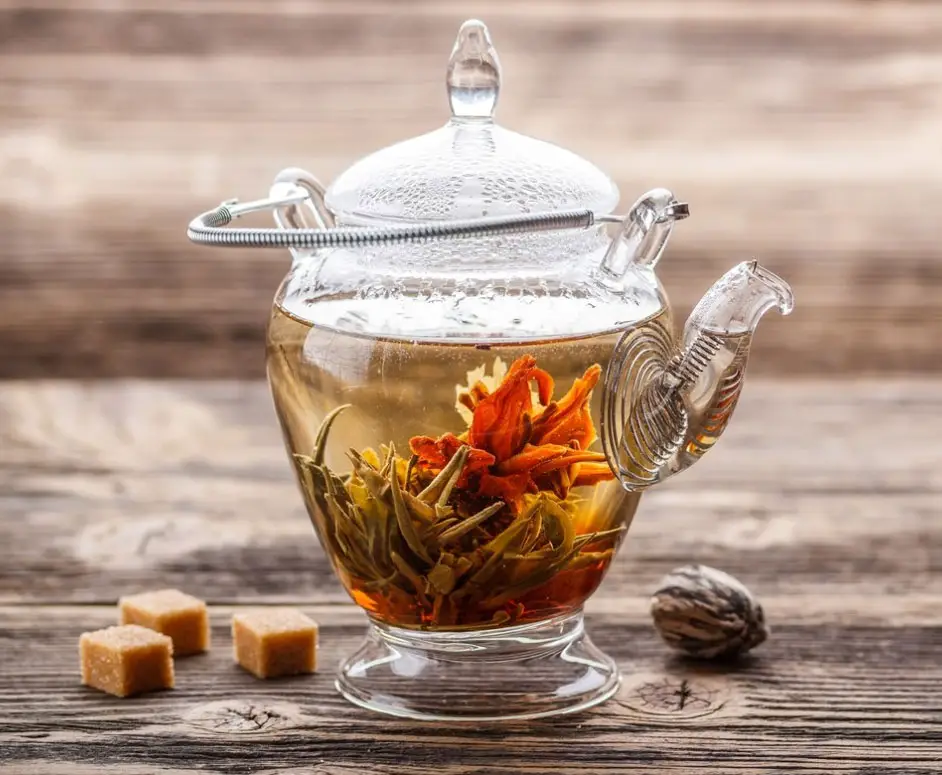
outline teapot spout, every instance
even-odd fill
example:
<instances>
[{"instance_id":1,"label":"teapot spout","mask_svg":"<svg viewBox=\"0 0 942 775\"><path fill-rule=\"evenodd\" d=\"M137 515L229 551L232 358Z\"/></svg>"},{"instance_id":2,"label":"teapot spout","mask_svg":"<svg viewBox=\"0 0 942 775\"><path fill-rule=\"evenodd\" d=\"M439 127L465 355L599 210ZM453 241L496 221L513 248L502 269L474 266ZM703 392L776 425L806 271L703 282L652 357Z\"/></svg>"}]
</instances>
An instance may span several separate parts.
<instances>
[{"instance_id":1,"label":"teapot spout","mask_svg":"<svg viewBox=\"0 0 942 775\"><path fill-rule=\"evenodd\" d=\"M603 442L608 461L626 489L641 490L689 467L714 445L727 426L740 397L753 333L764 313L774 307L787 316L795 304L791 290L784 281L755 262L743 262L725 274L698 303L686 323L680 348L670 345L671 336L661 323L653 323L641 330L629 332L618 345L606 377L603 399Z\"/></svg>"},{"instance_id":2,"label":"teapot spout","mask_svg":"<svg viewBox=\"0 0 942 775\"><path fill-rule=\"evenodd\" d=\"M695 338L702 334L729 336L753 333L764 313L776 306L783 315L789 315L795 306L791 288L778 276L761 266L755 261L741 263L732 269L713 285L693 310L685 327L685 346L690 346Z\"/></svg>"}]
</instances>

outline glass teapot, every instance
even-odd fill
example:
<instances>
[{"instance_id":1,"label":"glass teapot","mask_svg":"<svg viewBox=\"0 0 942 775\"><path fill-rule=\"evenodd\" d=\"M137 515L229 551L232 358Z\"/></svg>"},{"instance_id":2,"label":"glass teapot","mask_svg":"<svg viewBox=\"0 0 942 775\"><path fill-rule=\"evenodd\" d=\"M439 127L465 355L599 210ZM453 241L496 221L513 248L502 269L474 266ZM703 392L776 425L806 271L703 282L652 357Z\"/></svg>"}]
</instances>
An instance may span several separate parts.
<instances>
[{"instance_id":1,"label":"glass teapot","mask_svg":"<svg viewBox=\"0 0 942 775\"><path fill-rule=\"evenodd\" d=\"M753 261L735 266L706 293L675 340L670 308L655 271L675 223L689 212L666 188L647 192L622 216L613 215L618 189L605 173L567 150L504 129L493 121L502 72L486 26L471 20L462 25L446 71L451 117L440 129L371 154L340 175L327 189L301 169L280 172L267 199L241 204L233 199L191 221L188 235L199 244L290 248L294 261L275 298L267 336L267 373L290 459L314 528L342 584L370 619L367 642L341 666L337 684L342 694L361 706L396 715L429 719L531 718L585 709L611 696L619 685L619 669L583 632L582 608L609 568L645 489L690 466L714 444L727 425L741 391L752 332L767 309L789 313L793 303L788 285ZM226 228L234 217L271 208L278 229Z\"/></svg>"}]
</instances>

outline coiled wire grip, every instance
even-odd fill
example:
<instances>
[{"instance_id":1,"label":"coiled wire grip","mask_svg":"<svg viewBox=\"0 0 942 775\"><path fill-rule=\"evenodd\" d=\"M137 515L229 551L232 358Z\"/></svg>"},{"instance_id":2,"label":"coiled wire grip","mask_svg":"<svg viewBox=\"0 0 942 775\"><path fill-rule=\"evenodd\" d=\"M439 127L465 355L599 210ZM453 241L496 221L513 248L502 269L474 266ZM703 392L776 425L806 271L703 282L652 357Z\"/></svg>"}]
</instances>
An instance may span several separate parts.
<instances>
[{"instance_id":1,"label":"coiled wire grip","mask_svg":"<svg viewBox=\"0 0 942 775\"><path fill-rule=\"evenodd\" d=\"M598 215L588 208L555 212L375 227L337 227L324 202L325 188L313 175L302 170L288 169L278 175L270 197L243 203L231 199L193 219L188 225L187 236L195 244L222 247L290 248L296 250L345 247L486 237L574 229L587 229L599 224L624 222L624 217L615 215ZM244 214L274 209L279 228L227 228L233 220ZM300 215L300 205L305 205L314 217L316 228L308 226ZM674 203L670 216L676 219L686 217L686 204Z\"/></svg>"}]
</instances>

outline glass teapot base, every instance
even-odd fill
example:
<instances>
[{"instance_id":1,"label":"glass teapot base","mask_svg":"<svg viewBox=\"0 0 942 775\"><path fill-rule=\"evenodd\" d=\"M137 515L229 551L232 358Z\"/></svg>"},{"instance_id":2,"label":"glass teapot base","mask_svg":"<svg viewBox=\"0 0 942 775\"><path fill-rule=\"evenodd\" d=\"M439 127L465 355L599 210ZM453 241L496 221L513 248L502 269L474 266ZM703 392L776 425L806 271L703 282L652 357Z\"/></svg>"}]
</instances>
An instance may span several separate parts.
<instances>
[{"instance_id":1,"label":"glass teapot base","mask_svg":"<svg viewBox=\"0 0 942 775\"><path fill-rule=\"evenodd\" d=\"M529 719L573 713L593 707L611 697L618 689L620 678L616 663L593 644L584 630L582 611L543 622L496 630L443 633L418 632L371 623L365 644L342 665L336 685L342 695L358 706L389 715L422 720L473 721Z\"/></svg>"}]
</instances>

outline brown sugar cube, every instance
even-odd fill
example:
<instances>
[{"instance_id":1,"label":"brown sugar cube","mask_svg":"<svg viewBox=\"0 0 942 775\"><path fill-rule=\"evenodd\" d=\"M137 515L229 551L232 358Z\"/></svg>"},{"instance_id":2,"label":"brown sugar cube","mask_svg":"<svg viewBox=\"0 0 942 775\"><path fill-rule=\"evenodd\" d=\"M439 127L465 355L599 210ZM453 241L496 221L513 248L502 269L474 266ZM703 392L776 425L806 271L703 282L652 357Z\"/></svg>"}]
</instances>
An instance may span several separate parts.
<instances>
[{"instance_id":1,"label":"brown sugar cube","mask_svg":"<svg viewBox=\"0 0 942 775\"><path fill-rule=\"evenodd\" d=\"M137 624L169 636L173 640L174 653L177 657L201 653L209 649L210 631L206 604L201 600L173 589L166 589L122 597L119 602L121 624Z\"/></svg>"},{"instance_id":2,"label":"brown sugar cube","mask_svg":"<svg viewBox=\"0 0 942 775\"><path fill-rule=\"evenodd\" d=\"M309 617L294 609L273 609L234 614L232 622L235 661L258 678L269 678L315 672L316 666L317 626Z\"/></svg>"},{"instance_id":3,"label":"brown sugar cube","mask_svg":"<svg viewBox=\"0 0 942 775\"><path fill-rule=\"evenodd\" d=\"M171 638L146 628L135 625L122 625L82 634L79 643L82 684L119 697L125 697L149 691L174 688L173 646Z\"/></svg>"}]
</instances>

